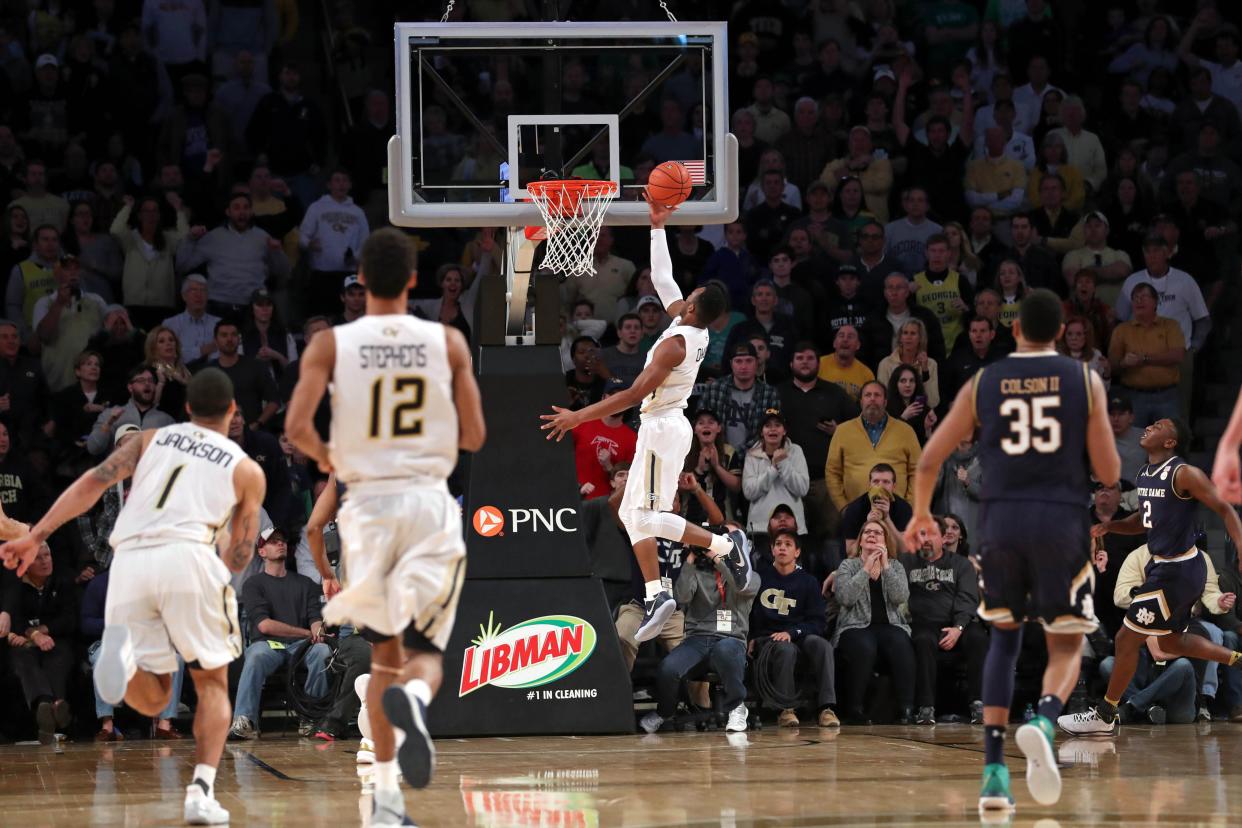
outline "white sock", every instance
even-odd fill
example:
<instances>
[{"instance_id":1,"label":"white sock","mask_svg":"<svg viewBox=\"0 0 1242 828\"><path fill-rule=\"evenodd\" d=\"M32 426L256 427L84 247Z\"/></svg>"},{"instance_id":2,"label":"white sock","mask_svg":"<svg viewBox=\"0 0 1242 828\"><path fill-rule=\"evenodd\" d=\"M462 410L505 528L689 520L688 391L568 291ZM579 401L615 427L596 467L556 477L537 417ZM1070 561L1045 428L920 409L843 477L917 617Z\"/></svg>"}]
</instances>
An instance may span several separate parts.
<instances>
[{"instance_id":1,"label":"white sock","mask_svg":"<svg viewBox=\"0 0 1242 828\"><path fill-rule=\"evenodd\" d=\"M405 684L405 689L422 702L426 708L431 704L432 694L429 685L422 679L415 678Z\"/></svg>"},{"instance_id":2,"label":"white sock","mask_svg":"<svg viewBox=\"0 0 1242 828\"><path fill-rule=\"evenodd\" d=\"M733 548L733 543L727 535L717 535L713 534L709 547L712 552L719 554L730 554Z\"/></svg>"},{"instance_id":3,"label":"white sock","mask_svg":"<svg viewBox=\"0 0 1242 828\"><path fill-rule=\"evenodd\" d=\"M659 593L663 591L662 581L659 578L654 580L645 582L645 599L649 601L655 598Z\"/></svg>"},{"instance_id":4,"label":"white sock","mask_svg":"<svg viewBox=\"0 0 1242 828\"><path fill-rule=\"evenodd\" d=\"M197 764L194 770L192 779L196 781L200 781L206 784L207 788L206 795L209 798L214 798L214 782L217 771L216 767L203 764Z\"/></svg>"},{"instance_id":5,"label":"white sock","mask_svg":"<svg viewBox=\"0 0 1242 828\"><path fill-rule=\"evenodd\" d=\"M376 790L399 791L398 780L399 771L396 759L383 762L377 761L373 764L374 772L374 779Z\"/></svg>"}]
</instances>

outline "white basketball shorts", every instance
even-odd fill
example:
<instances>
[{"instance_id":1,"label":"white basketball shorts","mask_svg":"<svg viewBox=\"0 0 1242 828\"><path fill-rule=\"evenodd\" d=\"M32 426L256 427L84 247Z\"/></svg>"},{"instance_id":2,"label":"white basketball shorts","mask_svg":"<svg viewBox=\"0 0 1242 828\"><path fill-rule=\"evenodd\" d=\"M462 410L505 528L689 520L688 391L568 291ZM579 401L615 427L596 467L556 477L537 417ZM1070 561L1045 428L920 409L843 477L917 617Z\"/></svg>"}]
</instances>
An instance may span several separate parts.
<instances>
[{"instance_id":1,"label":"white basketball shorts","mask_svg":"<svg viewBox=\"0 0 1242 828\"><path fill-rule=\"evenodd\" d=\"M634 460L631 466L620 510L623 516L628 510L644 509L658 511L671 511L677 491L677 483L693 440L693 427L680 410L664 416L643 420L638 431Z\"/></svg>"},{"instance_id":2,"label":"white basketball shorts","mask_svg":"<svg viewBox=\"0 0 1242 828\"><path fill-rule=\"evenodd\" d=\"M324 607L324 620L329 624L351 623L384 636L396 636L411 627L442 651L448 643L465 574L465 546L460 508L445 486L420 487L411 483L399 490L376 491L364 484L350 485L338 515L345 582L342 591Z\"/></svg>"},{"instance_id":3,"label":"white basketball shorts","mask_svg":"<svg viewBox=\"0 0 1242 828\"><path fill-rule=\"evenodd\" d=\"M159 675L178 671L177 652L192 667L209 670L225 666L242 654L242 642L237 615L237 600L230 582L229 571L212 546L175 541L162 546L117 550L111 566L105 612L105 625L127 625L139 668Z\"/></svg>"}]
</instances>

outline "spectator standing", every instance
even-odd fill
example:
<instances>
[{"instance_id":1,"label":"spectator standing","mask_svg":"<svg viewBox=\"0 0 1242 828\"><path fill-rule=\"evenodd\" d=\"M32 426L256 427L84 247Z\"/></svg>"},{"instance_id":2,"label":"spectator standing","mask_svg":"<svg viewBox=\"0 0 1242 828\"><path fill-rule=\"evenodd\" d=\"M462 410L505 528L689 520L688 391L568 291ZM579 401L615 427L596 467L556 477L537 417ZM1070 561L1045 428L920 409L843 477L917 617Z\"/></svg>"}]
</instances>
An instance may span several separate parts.
<instances>
[{"instance_id":1,"label":"spectator standing","mask_svg":"<svg viewBox=\"0 0 1242 828\"><path fill-rule=\"evenodd\" d=\"M247 143L252 153L265 155L273 173L285 180L302 205L308 205L315 201L320 192L316 174L325 153L327 138L326 120L318 104L302 95L300 70L294 62L286 60L279 70L278 89L260 100L246 129Z\"/></svg>"},{"instance_id":2,"label":"spectator standing","mask_svg":"<svg viewBox=\"0 0 1242 828\"><path fill-rule=\"evenodd\" d=\"M707 262L698 281L699 286L711 280L719 280L728 290L731 307L745 307L756 275L756 266L753 258L747 247L747 227L741 222L734 222L724 227L725 245L715 250Z\"/></svg>"},{"instance_id":3,"label":"spectator standing","mask_svg":"<svg viewBox=\"0 0 1242 828\"><path fill-rule=\"evenodd\" d=\"M1126 252L1108 247L1110 224L1108 217L1103 212L1093 211L1086 215L1083 226L1083 246L1068 251L1062 261L1062 274L1067 284L1076 285L1077 274L1087 268L1094 273L1097 283L1095 292L1102 301L1110 305L1114 303L1121 283L1133 270L1129 256Z\"/></svg>"},{"instance_id":4,"label":"spectator standing","mask_svg":"<svg viewBox=\"0 0 1242 828\"><path fill-rule=\"evenodd\" d=\"M1027 173L1022 163L1005 156L1005 135L1000 127L992 127L985 131L983 156L967 163L964 180L965 200L971 208L987 208L994 217L1005 219L1011 217L1022 205L1025 195Z\"/></svg>"},{"instance_id":5,"label":"spectator standing","mask_svg":"<svg viewBox=\"0 0 1242 828\"><path fill-rule=\"evenodd\" d=\"M945 357L944 337L939 321L931 310L911 301L911 282L899 271L886 276L883 281L883 303L869 315L863 327L862 334L866 358L873 364L878 365L882 359L897 350L900 344L898 334L906 322L916 318L922 321L928 337L927 350L929 358L941 362Z\"/></svg>"},{"instance_id":6,"label":"spectator standing","mask_svg":"<svg viewBox=\"0 0 1242 828\"><path fill-rule=\"evenodd\" d=\"M252 54L253 71L260 79L268 76L267 56L277 43L279 25L276 0L262 0L256 3L251 0L217 0L210 5L207 21L209 42L211 46L212 74L217 79L226 77L241 53Z\"/></svg>"},{"instance_id":7,"label":"spectator standing","mask_svg":"<svg viewBox=\"0 0 1242 828\"><path fill-rule=\"evenodd\" d=\"M1163 236L1151 235L1144 241L1143 252L1146 268L1130 275L1123 284L1114 309L1119 321L1130 320L1134 314L1131 305L1130 298L1136 285L1146 282L1154 288L1158 298L1157 310L1162 317L1174 320L1178 324L1188 348L1193 351L1202 348L1211 329L1211 319L1200 289L1194 279L1186 272L1170 266L1168 243Z\"/></svg>"},{"instance_id":8,"label":"spectator standing","mask_svg":"<svg viewBox=\"0 0 1242 828\"><path fill-rule=\"evenodd\" d=\"M55 292L57 283L54 273L60 254L60 234L54 227L47 225L37 226L33 234L33 245L27 258L14 266L8 277L5 299L7 316L15 323L21 325L24 333L33 330L32 318L35 304L45 296Z\"/></svg>"},{"instance_id":9,"label":"spectator standing","mask_svg":"<svg viewBox=\"0 0 1242 828\"><path fill-rule=\"evenodd\" d=\"M96 219L92 200L81 200L73 203L68 232L61 238L66 251L78 256L84 282L89 290L102 296L111 304L114 296L114 287L118 284L122 272L123 260L117 244L109 234L95 233Z\"/></svg>"},{"instance_id":10,"label":"spectator standing","mask_svg":"<svg viewBox=\"0 0 1242 828\"><path fill-rule=\"evenodd\" d=\"M792 509L798 526L805 533L806 522L802 499L809 490L809 474L805 457L800 447L788 438L784 419L779 410L773 409L765 412L761 423L760 438L746 453L742 478L742 492L749 503L747 531L751 533L766 531L768 516L776 505L786 504Z\"/></svg>"},{"instance_id":11,"label":"spectator standing","mask_svg":"<svg viewBox=\"0 0 1242 828\"><path fill-rule=\"evenodd\" d=\"M634 460L637 433L623 421L626 412L619 412L578 426L571 432L574 448L575 463L581 496L585 500L609 496L611 492L610 481L613 470L619 464L629 464ZM628 389L630 382L614 378L605 384L603 397Z\"/></svg>"},{"instance_id":12,"label":"spectator standing","mask_svg":"<svg viewBox=\"0 0 1242 828\"><path fill-rule=\"evenodd\" d=\"M110 233L122 250L123 257L121 295L141 327L148 328L167 316L175 305L175 256L179 245L189 231L187 216L176 194L168 194L165 202L154 196L144 197L137 201L127 196L124 205L112 222Z\"/></svg>"},{"instance_id":13,"label":"spectator standing","mask_svg":"<svg viewBox=\"0 0 1242 828\"><path fill-rule=\"evenodd\" d=\"M921 186L911 186L902 193L902 204L905 216L890 222L884 229L886 244L885 254L894 258L901 263L902 270L910 279L927 266L927 245L929 240L942 232L943 227L927 217L929 206L927 193Z\"/></svg>"},{"instance_id":14,"label":"spectator standing","mask_svg":"<svg viewBox=\"0 0 1242 828\"><path fill-rule=\"evenodd\" d=\"M221 317L240 319L254 290L265 286L270 277L283 278L289 274L290 264L281 247L280 242L253 225L253 214L250 196L245 193L235 193L230 196L226 213L227 223L208 232L201 224L191 228L187 237L178 245L176 261L179 271L191 270L206 265L211 287L211 309Z\"/></svg>"},{"instance_id":15,"label":"spectator standing","mask_svg":"<svg viewBox=\"0 0 1242 828\"><path fill-rule=\"evenodd\" d=\"M797 533L791 530L778 530L772 538L773 567L763 570L757 599L752 609L750 623L750 649L755 654L756 670L764 671L781 703L797 702L799 697L794 673L800 658L807 663L816 685L817 724L821 727L840 727L840 721L833 709L837 702L835 687L835 666L832 646L827 640L826 610L817 579L800 567L801 543ZM779 727L797 727L799 723L795 706L782 707L778 720Z\"/></svg>"},{"instance_id":16,"label":"spectator standing","mask_svg":"<svg viewBox=\"0 0 1242 828\"><path fill-rule=\"evenodd\" d=\"M795 102L793 110L793 127L776 143L776 149L780 151L787 163L786 174L792 183L802 191L814 180L830 158L835 146L819 120L820 112L818 101L811 97L801 97Z\"/></svg>"},{"instance_id":17,"label":"spectator standing","mask_svg":"<svg viewBox=\"0 0 1242 828\"><path fill-rule=\"evenodd\" d=\"M779 409L779 397L771 386L757 378L758 355L754 345L747 341L735 345L729 356L730 373L714 381L704 390L700 406L715 413L723 426L726 441L739 455L745 452L758 437L765 412L770 409Z\"/></svg>"},{"instance_id":18,"label":"spectator standing","mask_svg":"<svg viewBox=\"0 0 1242 828\"><path fill-rule=\"evenodd\" d=\"M204 65L207 58L208 39L206 10L202 0L187 0L183 2L167 4L145 0L142 10L142 27L146 48L166 69L175 82L186 73Z\"/></svg>"},{"instance_id":19,"label":"spectator standing","mask_svg":"<svg viewBox=\"0 0 1242 828\"><path fill-rule=\"evenodd\" d=\"M209 364L225 372L232 381L238 405L250 429L264 428L279 409L281 400L276 383L269 368L257 359L240 353L240 331L236 324L225 319L216 324L215 336L219 359ZM189 366L194 374L209 366L207 359L201 359Z\"/></svg>"},{"instance_id":20,"label":"spectator standing","mask_svg":"<svg viewBox=\"0 0 1242 828\"><path fill-rule=\"evenodd\" d=\"M337 286L343 277L357 271L359 251L370 232L366 214L349 196L352 185L349 173L342 168L332 172L328 180L328 193L309 205L300 226L299 245L310 250L310 281L306 302L308 313L314 315L331 313L335 309Z\"/></svg>"},{"instance_id":21,"label":"spectator standing","mask_svg":"<svg viewBox=\"0 0 1242 828\"><path fill-rule=\"evenodd\" d=\"M1098 136L1094 133L1084 129L1087 113L1082 98L1071 94L1062 101L1060 113L1063 126L1049 133L1059 135L1064 142L1067 154L1067 162L1080 171L1092 194L1098 192L1108 174L1108 169L1105 152Z\"/></svg>"},{"instance_id":22,"label":"spectator standing","mask_svg":"<svg viewBox=\"0 0 1242 828\"><path fill-rule=\"evenodd\" d=\"M847 325L839 328L836 333L833 344L833 353L820 358L818 374L819 379L835 383L854 400L858 399L860 391L866 383L874 381L875 377L870 368L856 358L861 345L857 329Z\"/></svg>"},{"instance_id":23,"label":"spectator standing","mask_svg":"<svg viewBox=\"0 0 1242 828\"><path fill-rule=\"evenodd\" d=\"M861 395L861 416L837 426L830 443L825 475L834 505L840 510L868 489L870 471L877 463L887 463L895 469L895 492L908 500L913 481L913 470L922 452L914 432L907 424L889 416L886 411L887 391L879 382L869 382L863 387Z\"/></svg>"},{"instance_id":24,"label":"spectator standing","mask_svg":"<svg viewBox=\"0 0 1242 828\"><path fill-rule=\"evenodd\" d=\"M1139 472L1147 463L1147 453L1139 443L1144 430L1134 427L1135 416L1132 403L1126 397L1114 395L1109 400L1108 413L1116 447L1121 460L1121 479L1132 482L1136 480ZM1105 538L1112 538L1111 534Z\"/></svg>"},{"instance_id":25,"label":"spectator standing","mask_svg":"<svg viewBox=\"0 0 1242 828\"><path fill-rule=\"evenodd\" d=\"M770 354L765 375L769 382L785 378L793 345L798 338L799 330L792 317L778 310L779 296L775 283L768 279L760 279L751 290L751 319L734 327L726 344L726 351L731 351L736 342L749 340L758 336L766 340Z\"/></svg>"},{"instance_id":26,"label":"spectator standing","mask_svg":"<svg viewBox=\"0 0 1242 828\"><path fill-rule=\"evenodd\" d=\"M849 133L847 155L829 162L820 174L820 178L831 187L844 186L843 176L856 178L861 187L867 211L882 224L887 222L889 213L887 200L893 183L893 170L891 162L887 157L878 157L873 144L871 131L866 126L854 126Z\"/></svg>"},{"instance_id":27,"label":"spectator standing","mask_svg":"<svg viewBox=\"0 0 1242 828\"><path fill-rule=\"evenodd\" d=\"M1003 354L995 345L997 322L991 318L977 315L969 324L966 337L956 347L946 366L944 386L942 392L944 399L953 399L964 384L970 380L979 369L1001 358Z\"/></svg>"},{"instance_id":28,"label":"spectator standing","mask_svg":"<svg viewBox=\"0 0 1242 828\"><path fill-rule=\"evenodd\" d=\"M894 273L905 275L900 262L885 252L884 226L873 220L868 219L858 230L856 235L857 251L845 264L852 265L860 275L864 300L874 308L883 302L886 277Z\"/></svg>"},{"instance_id":29,"label":"spectator standing","mask_svg":"<svg viewBox=\"0 0 1242 828\"><path fill-rule=\"evenodd\" d=\"M792 251L788 246L782 245L773 250L769 259L769 275L777 295L776 313L790 317L799 336L807 337L811 335L815 328L817 301L812 292L792 279L793 255ZM787 350L792 347L794 341L790 340L783 344ZM826 301L826 291L820 291ZM752 289L752 304L754 296Z\"/></svg>"},{"instance_id":30,"label":"spectator standing","mask_svg":"<svg viewBox=\"0 0 1242 828\"><path fill-rule=\"evenodd\" d=\"M363 116L349 131L345 138L346 151L341 154L342 161L349 170L354 185L353 194L356 201L367 213L369 225L380 226L387 217L387 142L395 132L391 102L388 94L377 89L373 89L366 94Z\"/></svg>"},{"instance_id":31,"label":"spectator standing","mask_svg":"<svg viewBox=\"0 0 1242 828\"><path fill-rule=\"evenodd\" d=\"M215 327L221 318L208 312L209 298L208 280L201 274L193 273L186 277L182 285L181 293L186 309L178 314L164 319L162 325L170 330L175 335L183 357L188 357L189 363L216 353Z\"/></svg>"},{"instance_id":32,"label":"spectator standing","mask_svg":"<svg viewBox=\"0 0 1242 828\"><path fill-rule=\"evenodd\" d=\"M97 457L106 453L114 444L114 434L127 425L134 425L141 429L159 428L176 422L171 416L155 407L155 376L153 370L145 365L138 365L129 370L128 381L129 400L122 406L111 407L100 412L86 441L87 452Z\"/></svg>"},{"instance_id":33,"label":"spectator standing","mask_svg":"<svg viewBox=\"0 0 1242 828\"><path fill-rule=\"evenodd\" d=\"M1013 256L1008 259L1015 262L1020 268L1025 284L1029 289L1044 288L1052 290L1063 297L1067 294L1067 286L1061 274L1055 253L1040 243L1037 230L1029 214L1014 215L1011 224L1011 230L1013 245ZM996 270L999 276L1000 264Z\"/></svg>"},{"instance_id":34,"label":"spectator standing","mask_svg":"<svg viewBox=\"0 0 1242 828\"><path fill-rule=\"evenodd\" d=\"M819 327L817 340L830 347L838 331L845 326L853 326L856 330L865 331L864 327L871 310L871 304L860 294L861 282L858 266L846 262L838 267L835 283L837 296L825 304L826 322ZM816 330L813 325L808 331Z\"/></svg>"},{"instance_id":35,"label":"spectator standing","mask_svg":"<svg viewBox=\"0 0 1242 828\"><path fill-rule=\"evenodd\" d=\"M977 444L972 440L963 440L942 465L933 495L936 513L953 517L961 530L968 538L977 528L978 507L983 487L983 469L977 454Z\"/></svg>"},{"instance_id":36,"label":"spectator standing","mask_svg":"<svg viewBox=\"0 0 1242 828\"><path fill-rule=\"evenodd\" d=\"M937 688L939 667L943 661L965 669L971 724L983 724L982 675L988 644L988 636L976 615L979 599L974 567L964 556L945 554L943 549L928 542L915 554L903 553L899 559L906 572L909 586L908 607L916 673L915 694L916 724L936 725Z\"/></svg>"},{"instance_id":37,"label":"spectator standing","mask_svg":"<svg viewBox=\"0 0 1242 828\"><path fill-rule=\"evenodd\" d=\"M50 391L54 393L74 383L73 364L78 355L87 345L93 336L102 329L107 306L103 298L96 294L83 292L81 288L79 263L75 256L63 254L54 268L56 291L40 299L35 305L32 316L32 323L41 345L41 364Z\"/></svg>"},{"instance_id":38,"label":"spectator standing","mask_svg":"<svg viewBox=\"0 0 1242 828\"><path fill-rule=\"evenodd\" d=\"M231 146L243 151L246 146L246 129L259 102L272 91L266 80L268 76L266 54L259 55L243 49L232 56L231 76L216 88L214 98L228 121ZM220 62L214 54L213 61Z\"/></svg>"},{"instance_id":39,"label":"spectator standing","mask_svg":"<svg viewBox=\"0 0 1242 828\"><path fill-rule=\"evenodd\" d=\"M1118 325L1109 344L1109 359L1118 389L1130 399L1138 427L1145 427L1162 418L1180 416L1181 404L1178 386L1187 345L1178 322L1157 314L1158 297L1155 288L1148 282L1139 282L1132 290L1129 303L1133 318Z\"/></svg>"},{"instance_id":40,"label":"spectator standing","mask_svg":"<svg viewBox=\"0 0 1242 828\"><path fill-rule=\"evenodd\" d=\"M925 191L925 198L931 198L931 210L942 220L964 216L967 211L962 182L975 138L975 125L973 95L967 91L962 98L963 107L961 128L955 137L952 121L936 114L926 120L924 141L919 139L907 123L906 104L912 79L909 69L901 71L896 97L893 103L893 126L897 140L907 158L906 176L908 181ZM907 274L916 273L920 266Z\"/></svg>"},{"instance_id":41,"label":"spectator standing","mask_svg":"<svg viewBox=\"0 0 1242 828\"><path fill-rule=\"evenodd\" d=\"M224 152L229 143L229 125L225 111L208 99L208 77L196 68L180 78L181 102L163 122L156 145L156 166L178 165L192 188L207 189L218 183L231 181L232 158Z\"/></svg>"},{"instance_id":42,"label":"spectator standing","mask_svg":"<svg viewBox=\"0 0 1242 828\"><path fill-rule=\"evenodd\" d=\"M55 228L57 235L66 229L71 208L65 198L47 191L47 167L43 160L31 158L26 161L23 182L23 194L9 203L22 207L27 213L30 225L37 230L45 225Z\"/></svg>"},{"instance_id":43,"label":"spectator standing","mask_svg":"<svg viewBox=\"0 0 1242 828\"><path fill-rule=\"evenodd\" d=\"M642 337L642 322L637 314L627 313L618 318L617 327L618 342L614 345L601 350L599 355L611 376L624 382L627 386L633 382L641 372L647 355L638 348Z\"/></svg>"},{"instance_id":44,"label":"spectator standing","mask_svg":"<svg viewBox=\"0 0 1242 828\"><path fill-rule=\"evenodd\" d=\"M786 183L784 173L777 169L767 169L761 175L763 200L746 212L744 221L747 232L748 247L757 261L766 261L774 247L783 240L790 225L801 216L801 210L784 202L783 197Z\"/></svg>"},{"instance_id":45,"label":"spectator standing","mask_svg":"<svg viewBox=\"0 0 1242 828\"><path fill-rule=\"evenodd\" d=\"M959 273L950 267L950 245L947 237L938 233L929 238L927 244L927 269L917 274L913 280L916 302L934 313L944 341L945 350L951 351L962 330L962 319L969 310L973 301L973 289L968 281Z\"/></svg>"},{"instance_id":46,"label":"spectator standing","mask_svg":"<svg viewBox=\"0 0 1242 828\"><path fill-rule=\"evenodd\" d=\"M1204 122L1216 124L1221 140L1225 146L1236 146L1236 142L1242 139L1242 126L1236 106L1226 98L1214 93L1214 80L1209 69L1202 65L1189 73L1188 82L1189 95L1176 106L1170 118L1173 143L1185 148L1194 147Z\"/></svg>"},{"instance_id":47,"label":"spectator standing","mask_svg":"<svg viewBox=\"0 0 1242 828\"><path fill-rule=\"evenodd\" d=\"M1230 101L1238 111L1242 114L1242 66L1239 61L1239 34L1232 25L1221 25L1220 13L1216 8L1208 6L1201 9L1185 32L1178 48L1178 55L1189 67L1206 69L1211 78L1211 89L1213 93ZM1214 39L1215 61L1199 57L1192 51L1196 41L1213 29L1217 32Z\"/></svg>"},{"instance_id":48,"label":"spectator standing","mask_svg":"<svg viewBox=\"0 0 1242 828\"><path fill-rule=\"evenodd\" d=\"M73 646L77 612L73 587L54 569L51 549L44 543L22 579L13 578L6 589L2 606L11 618L11 632L7 634L12 668L18 679L28 708L34 712L41 744L51 744L56 732L68 727L72 715L67 700L68 680L76 662Z\"/></svg>"},{"instance_id":49,"label":"spectator standing","mask_svg":"<svg viewBox=\"0 0 1242 828\"><path fill-rule=\"evenodd\" d=\"M881 522L867 521L858 536L858 554L843 561L835 574L834 591L840 610L832 646L845 658L847 683L845 723L865 723L867 718L864 706L867 688L878 660L882 658L891 674L898 707L898 725L912 722L915 685L915 665L909 627L902 616L902 606L909 601L910 591L905 569L896 560L896 541Z\"/></svg>"},{"instance_id":50,"label":"spectator standing","mask_svg":"<svg viewBox=\"0 0 1242 828\"><path fill-rule=\"evenodd\" d=\"M247 578L243 587L241 603L246 615L250 643L246 649L234 709L234 719L229 735L230 740L250 740L258 737L259 706L262 687L269 676L281 667L302 656L302 651L309 647L305 657L307 672L305 689L309 696L319 698L327 693L327 661L331 651L323 641L324 629L320 608L322 592L314 581L286 568L287 549L283 531L278 528L270 528L261 532L258 553L263 562L263 569Z\"/></svg>"}]
</instances>

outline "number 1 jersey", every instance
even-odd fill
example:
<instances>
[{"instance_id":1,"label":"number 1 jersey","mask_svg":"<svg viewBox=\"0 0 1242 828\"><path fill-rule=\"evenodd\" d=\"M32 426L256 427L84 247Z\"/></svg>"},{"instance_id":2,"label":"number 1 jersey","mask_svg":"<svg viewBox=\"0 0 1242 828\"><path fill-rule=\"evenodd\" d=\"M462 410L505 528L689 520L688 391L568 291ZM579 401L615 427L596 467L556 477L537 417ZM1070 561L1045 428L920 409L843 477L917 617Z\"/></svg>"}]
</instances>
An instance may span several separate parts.
<instances>
[{"instance_id":1,"label":"number 1 jersey","mask_svg":"<svg viewBox=\"0 0 1242 828\"><path fill-rule=\"evenodd\" d=\"M348 485L366 481L423 479L443 483L457 463L459 434L445 328L441 324L403 315L367 316L332 329L336 349L332 383L332 412L330 458L340 481Z\"/></svg>"},{"instance_id":2,"label":"number 1 jersey","mask_svg":"<svg viewBox=\"0 0 1242 828\"><path fill-rule=\"evenodd\" d=\"M1044 501L1087 507L1090 490L1090 472L1086 444L1087 425L1092 403L1088 365L1050 351L1019 352L979 370L972 379L975 417L980 430L978 451L984 474L983 501L1030 500L1033 506Z\"/></svg>"}]
</instances>

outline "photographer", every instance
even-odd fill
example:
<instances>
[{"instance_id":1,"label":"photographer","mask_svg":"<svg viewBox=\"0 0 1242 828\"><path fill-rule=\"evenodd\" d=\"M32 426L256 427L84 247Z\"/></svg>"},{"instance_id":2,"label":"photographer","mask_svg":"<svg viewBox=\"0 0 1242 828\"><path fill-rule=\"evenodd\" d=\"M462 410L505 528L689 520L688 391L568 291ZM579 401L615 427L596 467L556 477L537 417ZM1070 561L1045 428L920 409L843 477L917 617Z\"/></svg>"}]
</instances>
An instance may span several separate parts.
<instances>
[{"instance_id":1,"label":"photographer","mask_svg":"<svg viewBox=\"0 0 1242 828\"><path fill-rule=\"evenodd\" d=\"M759 587L759 576L752 570L748 572L744 588L738 589L727 566L726 556L706 550L689 551L675 586L674 595L685 614L686 639L661 662L657 676L657 711L646 714L641 723L646 732L653 733L676 712L680 682L689 675L708 666L723 682L725 694L722 706L730 712L726 729L733 733L747 730L746 690L744 685L747 635L751 608Z\"/></svg>"},{"instance_id":2,"label":"photographer","mask_svg":"<svg viewBox=\"0 0 1242 828\"><path fill-rule=\"evenodd\" d=\"M797 662L800 656L808 661L817 683L817 722L820 727L840 727L840 721L832 708L836 703L833 648L824 637L827 629L826 610L818 581L797 564L802 551L798 533L790 529L780 529L772 534L773 567L763 571L758 598L752 610L750 651L756 656L756 675L764 701L783 704L778 720L779 727L796 727L800 725L795 707L799 695L794 679ZM771 698L764 688L769 685L772 689Z\"/></svg>"},{"instance_id":3,"label":"photographer","mask_svg":"<svg viewBox=\"0 0 1242 828\"><path fill-rule=\"evenodd\" d=\"M847 505L842 514L842 533L845 539L847 557L852 557L855 553L857 545L856 539L866 521L873 520L883 523L891 536L900 537L901 527L905 527L912 516L912 508L908 502L895 494L896 474L892 466L886 463L878 463L869 472L869 490Z\"/></svg>"},{"instance_id":4,"label":"photographer","mask_svg":"<svg viewBox=\"0 0 1242 828\"><path fill-rule=\"evenodd\" d=\"M917 554L902 553L899 558L907 573L910 595L908 604L917 678L915 692L916 724L935 724L937 677L940 661L951 662L955 668L961 661L965 662L970 717L973 724L982 724L982 672L988 644L987 635L976 616L979 599L974 568L964 556L948 554L926 542ZM942 533L946 530L944 518L936 518Z\"/></svg>"}]
</instances>

